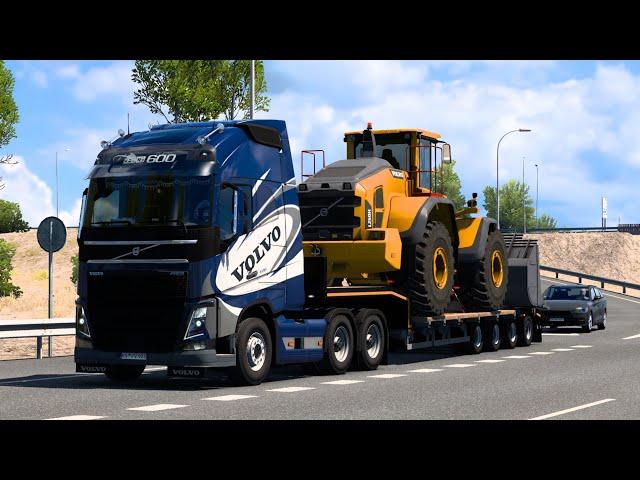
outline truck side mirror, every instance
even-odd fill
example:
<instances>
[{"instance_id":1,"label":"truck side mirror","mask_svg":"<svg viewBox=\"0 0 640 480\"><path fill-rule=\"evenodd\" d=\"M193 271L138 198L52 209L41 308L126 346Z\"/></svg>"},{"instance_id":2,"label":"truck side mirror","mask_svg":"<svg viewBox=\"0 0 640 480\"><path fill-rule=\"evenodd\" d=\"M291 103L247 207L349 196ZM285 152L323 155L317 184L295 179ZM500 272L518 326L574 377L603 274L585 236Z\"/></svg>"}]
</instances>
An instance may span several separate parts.
<instances>
[{"instance_id":1,"label":"truck side mirror","mask_svg":"<svg viewBox=\"0 0 640 480\"><path fill-rule=\"evenodd\" d=\"M451 149L450 145L445 143L442 147L442 163L446 164L450 164L452 160L451 159Z\"/></svg>"}]
</instances>

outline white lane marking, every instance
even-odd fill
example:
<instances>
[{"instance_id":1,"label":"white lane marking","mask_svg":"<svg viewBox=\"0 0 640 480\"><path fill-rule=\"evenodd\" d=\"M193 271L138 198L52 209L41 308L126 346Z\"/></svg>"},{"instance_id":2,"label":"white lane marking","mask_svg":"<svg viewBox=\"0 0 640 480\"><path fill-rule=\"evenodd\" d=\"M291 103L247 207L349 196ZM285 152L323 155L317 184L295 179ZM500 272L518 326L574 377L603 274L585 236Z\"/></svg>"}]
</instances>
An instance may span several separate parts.
<instances>
[{"instance_id":1,"label":"white lane marking","mask_svg":"<svg viewBox=\"0 0 640 480\"><path fill-rule=\"evenodd\" d=\"M528 355L513 355L504 357L501 358L508 359L521 359L530 358L530 356Z\"/></svg>"},{"instance_id":2,"label":"white lane marking","mask_svg":"<svg viewBox=\"0 0 640 480\"><path fill-rule=\"evenodd\" d=\"M73 416L69 416L46 419L49 420L95 420L105 418L104 416L79 415L71 415Z\"/></svg>"},{"instance_id":3,"label":"white lane marking","mask_svg":"<svg viewBox=\"0 0 640 480\"><path fill-rule=\"evenodd\" d=\"M420 369L417 369L408 371L411 373L430 373L442 371L442 369L437 369L424 368Z\"/></svg>"},{"instance_id":4,"label":"white lane marking","mask_svg":"<svg viewBox=\"0 0 640 480\"><path fill-rule=\"evenodd\" d=\"M529 354L534 355L549 355L555 353L553 352L532 352Z\"/></svg>"},{"instance_id":5,"label":"white lane marking","mask_svg":"<svg viewBox=\"0 0 640 480\"><path fill-rule=\"evenodd\" d=\"M592 348L592 345L572 345L571 348L583 348L581 349L588 348Z\"/></svg>"},{"instance_id":6,"label":"white lane marking","mask_svg":"<svg viewBox=\"0 0 640 480\"><path fill-rule=\"evenodd\" d=\"M214 397L205 398L202 400L219 401L232 401L245 399L252 398L257 398L257 396L255 395L247 395L231 394L229 395L225 395Z\"/></svg>"},{"instance_id":7,"label":"white lane marking","mask_svg":"<svg viewBox=\"0 0 640 480\"><path fill-rule=\"evenodd\" d=\"M314 387L300 387L295 386L291 387L288 387L266 390L272 392L291 393L308 390L312 390L316 388Z\"/></svg>"},{"instance_id":8,"label":"white lane marking","mask_svg":"<svg viewBox=\"0 0 640 480\"><path fill-rule=\"evenodd\" d=\"M615 399L604 399L602 400L583 405L567 409L533 418L528 420L541 420L554 417L568 413L588 408L608 402L615 401Z\"/></svg>"},{"instance_id":9,"label":"white lane marking","mask_svg":"<svg viewBox=\"0 0 640 480\"><path fill-rule=\"evenodd\" d=\"M475 362L478 363L487 363L491 364L496 363L503 362L506 360L490 359L487 359L483 360L479 360Z\"/></svg>"},{"instance_id":10,"label":"white lane marking","mask_svg":"<svg viewBox=\"0 0 640 480\"><path fill-rule=\"evenodd\" d=\"M474 364L451 364L449 365L445 365L445 367L452 368L461 368L472 367L477 366Z\"/></svg>"},{"instance_id":11,"label":"white lane marking","mask_svg":"<svg viewBox=\"0 0 640 480\"><path fill-rule=\"evenodd\" d=\"M380 375L375 375L367 376L370 378L389 379L407 376L406 374L378 374Z\"/></svg>"},{"instance_id":12,"label":"white lane marking","mask_svg":"<svg viewBox=\"0 0 640 480\"><path fill-rule=\"evenodd\" d=\"M630 337L625 337L622 339L626 340L631 339L640 338L640 334L636 334L638 335L628 336Z\"/></svg>"},{"instance_id":13,"label":"white lane marking","mask_svg":"<svg viewBox=\"0 0 640 480\"><path fill-rule=\"evenodd\" d=\"M553 351L558 352L563 352L572 351L575 349L569 348L555 348L557 349L552 349Z\"/></svg>"},{"instance_id":14,"label":"white lane marking","mask_svg":"<svg viewBox=\"0 0 640 480\"><path fill-rule=\"evenodd\" d=\"M576 333L542 333L542 335L546 335L563 336L577 336L580 334Z\"/></svg>"},{"instance_id":15,"label":"white lane marking","mask_svg":"<svg viewBox=\"0 0 640 480\"><path fill-rule=\"evenodd\" d=\"M347 385L359 383L364 383L364 381L362 380L337 380L335 381L321 382L322 384L331 385Z\"/></svg>"},{"instance_id":16,"label":"white lane marking","mask_svg":"<svg viewBox=\"0 0 640 480\"><path fill-rule=\"evenodd\" d=\"M139 407L129 408L126 410L139 411L146 411L151 412L167 410L181 408L188 407L188 405L166 404L156 404L154 405L145 406Z\"/></svg>"}]
</instances>

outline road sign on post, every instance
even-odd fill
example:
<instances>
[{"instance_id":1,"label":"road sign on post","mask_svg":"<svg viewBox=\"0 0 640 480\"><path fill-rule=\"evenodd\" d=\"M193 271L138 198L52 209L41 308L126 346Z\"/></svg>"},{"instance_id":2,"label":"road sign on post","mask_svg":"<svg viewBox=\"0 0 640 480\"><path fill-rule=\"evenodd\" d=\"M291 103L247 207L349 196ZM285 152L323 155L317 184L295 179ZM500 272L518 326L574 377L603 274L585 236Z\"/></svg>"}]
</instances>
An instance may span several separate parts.
<instances>
[{"instance_id":1,"label":"road sign on post","mask_svg":"<svg viewBox=\"0 0 640 480\"><path fill-rule=\"evenodd\" d=\"M49 262L48 285L49 289L48 296L48 318L52 318L53 314L52 293L53 253L59 251L64 245L66 241L66 229L64 223L57 217L52 216L44 219L40 224L37 230L37 239L41 248L49 253ZM42 358L42 337L38 337L37 344L37 358ZM52 357L52 337L48 337L48 356Z\"/></svg>"}]
</instances>

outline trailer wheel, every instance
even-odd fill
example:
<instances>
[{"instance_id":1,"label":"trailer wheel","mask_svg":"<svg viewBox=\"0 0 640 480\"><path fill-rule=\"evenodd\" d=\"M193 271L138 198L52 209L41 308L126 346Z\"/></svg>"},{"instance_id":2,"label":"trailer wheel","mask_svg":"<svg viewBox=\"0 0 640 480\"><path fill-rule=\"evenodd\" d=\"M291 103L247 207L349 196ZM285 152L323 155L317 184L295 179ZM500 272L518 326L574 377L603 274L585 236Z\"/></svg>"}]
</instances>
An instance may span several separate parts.
<instances>
[{"instance_id":1,"label":"trailer wheel","mask_svg":"<svg viewBox=\"0 0 640 480\"><path fill-rule=\"evenodd\" d=\"M117 381L132 381L140 377L144 370L146 366L144 365L109 365L106 369L105 374L110 380Z\"/></svg>"},{"instance_id":2,"label":"trailer wheel","mask_svg":"<svg viewBox=\"0 0 640 480\"><path fill-rule=\"evenodd\" d=\"M469 342L467 345L467 353L474 354L478 354L482 352L484 344L483 331L481 324L477 323L471 325L469 329L469 335L470 337Z\"/></svg>"},{"instance_id":3,"label":"trailer wheel","mask_svg":"<svg viewBox=\"0 0 640 480\"><path fill-rule=\"evenodd\" d=\"M518 342L518 330L515 321L509 321L504 325L503 338L503 347L508 349L512 349L516 347Z\"/></svg>"},{"instance_id":4,"label":"trailer wheel","mask_svg":"<svg viewBox=\"0 0 640 480\"><path fill-rule=\"evenodd\" d=\"M523 319L521 327L520 326L519 343L518 341L519 346L523 346L527 347L531 345L533 337L533 322L531 318L527 314Z\"/></svg>"},{"instance_id":5,"label":"trailer wheel","mask_svg":"<svg viewBox=\"0 0 640 480\"><path fill-rule=\"evenodd\" d=\"M481 310L485 311L498 309L502 306L507 291L508 279L508 266L504 239L502 233L497 230L490 233L487 238L484 250L483 258L476 261L465 263L460 263L459 268L460 289L458 293L462 303L468 310Z\"/></svg>"},{"instance_id":6,"label":"trailer wheel","mask_svg":"<svg viewBox=\"0 0 640 480\"><path fill-rule=\"evenodd\" d=\"M427 222L422 240L415 246L415 271L409 281L411 303L413 314L423 316L438 315L442 314L450 303L452 286L453 286L455 265L451 237L446 227L440 222Z\"/></svg>"},{"instance_id":7,"label":"trailer wheel","mask_svg":"<svg viewBox=\"0 0 640 480\"><path fill-rule=\"evenodd\" d=\"M377 369L384 355L385 343L384 314L377 310L364 309L359 312L356 322L358 326L357 337L357 351L356 360L358 368L365 370L373 370Z\"/></svg>"},{"instance_id":8,"label":"trailer wheel","mask_svg":"<svg viewBox=\"0 0 640 480\"><path fill-rule=\"evenodd\" d=\"M264 321L259 318L248 318L240 323L236 337L236 366L231 368L229 372L229 377L235 385L257 385L263 382L270 370L272 355L272 343L269 331Z\"/></svg>"},{"instance_id":9,"label":"trailer wheel","mask_svg":"<svg viewBox=\"0 0 640 480\"><path fill-rule=\"evenodd\" d=\"M492 320L485 328L484 335L486 339L484 347L484 351L498 351L500 348L501 340L501 336L500 325L496 322Z\"/></svg>"},{"instance_id":10,"label":"trailer wheel","mask_svg":"<svg viewBox=\"0 0 640 480\"><path fill-rule=\"evenodd\" d=\"M343 314L335 314L330 319L327 325L324 337L324 359L316 364L317 370L322 374L342 374L347 371L351 363L353 357L354 345L353 331L348 317Z\"/></svg>"}]
</instances>

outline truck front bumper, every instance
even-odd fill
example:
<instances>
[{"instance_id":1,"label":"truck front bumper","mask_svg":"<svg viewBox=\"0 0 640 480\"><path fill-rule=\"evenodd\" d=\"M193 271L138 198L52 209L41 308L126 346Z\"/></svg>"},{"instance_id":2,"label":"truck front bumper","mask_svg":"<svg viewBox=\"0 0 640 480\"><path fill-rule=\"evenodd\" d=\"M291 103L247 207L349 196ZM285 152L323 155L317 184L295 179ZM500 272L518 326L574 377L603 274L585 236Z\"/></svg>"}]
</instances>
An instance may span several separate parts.
<instances>
[{"instance_id":1,"label":"truck front bumper","mask_svg":"<svg viewBox=\"0 0 640 480\"><path fill-rule=\"evenodd\" d=\"M213 349L190 351L179 351L168 353L146 353L146 359L141 359L123 358L123 353L102 351L96 349L75 347L74 354L74 359L77 366L82 365L86 366L107 365L153 365L168 366L191 367L232 367L236 365L236 361L235 354L219 354Z\"/></svg>"}]
</instances>

